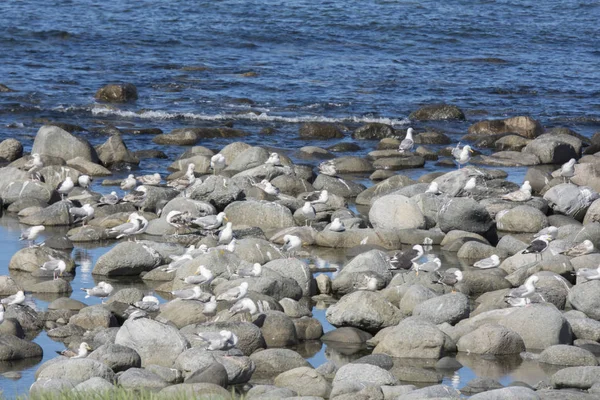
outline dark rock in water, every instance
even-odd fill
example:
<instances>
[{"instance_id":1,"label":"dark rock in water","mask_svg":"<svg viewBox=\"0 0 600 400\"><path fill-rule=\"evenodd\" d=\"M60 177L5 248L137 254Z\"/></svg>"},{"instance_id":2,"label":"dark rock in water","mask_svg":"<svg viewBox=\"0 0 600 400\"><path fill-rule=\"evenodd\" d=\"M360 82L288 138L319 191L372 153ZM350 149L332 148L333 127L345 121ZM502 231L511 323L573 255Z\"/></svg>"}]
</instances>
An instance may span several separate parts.
<instances>
[{"instance_id":1,"label":"dark rock in water","mask_svg":"<svg viewBox=\"0 0 600 400\"><path fill-rule=\"evenodd\" d=\"M360 146L355 143L349 142L340 142L327 148L328 151L335 152L355 152L360 150Z\"/></svg>"},{"instance_id":2,"label":"dark rock in water","mask_svg":"<svg viewBox=\"0 0 600 400\"><path fill-rule=\"evenodd\" d=\"M514 135L508 134L509 135L504 135L499 139L495 141L494 146L497 151L520 151L531 141L518 135Z\"/></svg>"},{"instance_id":3,"label":"dark rock in water","mask_svg":"<svg viewBox=\"0 0 600 400\"><path fill-rule=\"evenodd\" d=\"M444 104L437 104L435 105L428 105L424 106L413 112L409 115L409 119L414 120L424 121L433 120L466 120L464 113L458 107L454 105Z\"/></svg>"},{"instance_id":4,"label":"dark rock in water","mask_svg":"<svg viewBox=\"0 0 600 400\"><path fill-rule=\"evenodd\" d=\"M43 353L42 348L37 344L17 337L9 334L0 333L0 361L6 361L19 360L29 358L41 358Z\"/></svg>"},{"instance_id":5,"label":"dark rock in water","mask_svg":"<svg viewBox=\"0 0 600 400\"><path fill-rule=\"evenodd\" d=\"M123 103L138 100L138 95L136 86L130 83L120 83L118 84L109 84L104 86L96 91L95 98L100 101L110 102L117 103Z\"/></svg>"},{"instance_id":6,"label":"dark rock in water","mask_svg":"<svg viewBox=\"0 0 600 400\"><path fill-rule=\"evenodd\" d=\"M330 343L337 343L349 345L360 345L364 344L373 337L373 335L365 331L352 327L341 327L328 332L324 334L321 338L322 341Z\"/></svg>"},{"instance_id":7,"label":"dark rock in water","mask_svg":"<svg viewBox=\"0 0 600 400\"><path fill-rule=\"evenodd\" d=\"M200 139L199 128L180 128L174 130L167 134L160 134L153 137L152 141L157 144L168 145L175 145L188 146L195 145Z\"/></svg>"},{"instance_id":8,"label":"dark rock in water","mask_svg":"<svg viewBox=\"0 0 600 400\"><path fill-rule=\"evenodd\" d=\"M385 138L393 137L395 136L395 132L392 126L390 125L379 123L369 123L356 129L352 134L352 139L365 140L377 140Z\"/></svg>"},{"instance_id":9,"label":"dark rock in water","mask_svg":"<svg viewBox=\"0 0 600 400\"><path fill-rule=\"evenodd\" d=\"M503 388L502 384L495 380L490 378L481 377L477 377L468 382L466 386L461 389L461 393L472 395L483 392Z\"/></svg>"},{"instance_id":10,"label":"dark rock in water","mask_svg":"<svg viewBox=\"0 0 600 400\"><path fill-rule=\"evenodd\" d=\"M11 162L21 157L23 153L23 146L18 140L11 138L3 140L0 144L0 158L5 160Z\"/></svg>"},{"instance_id":11,"label":"dark rock in water","mask_svg":"<svg viewBox=\"0 0 600 400\"><path fill-rule=\"evenodd\" d=\"M84 307L79 313L74 315L69 319L69 323L79 326L87 330L92 330L98 328L105 328L118 326L117 320L113 314L102 305L95 306Z\"/></svg>"},{"instance_id":12,"label":"dark rock in water","mask_svg":"<svg viewBox=\"0 0 600 400\"><path fill-rule=\"evenodd\" d=\"M453 141L446 135L440 132L431 131L427 131L417 134L414 138L414 143L417 144L437 144L435 145L449 144Z\"/></svg>"},{"instance_id":13,"label":"dark rock in water","mask_svg":"<svg viewBox=\"0 0 600 400\"><path fill-rule=\"evenodd\" d=\"M446 233L453 230L461 230L474 233L484 234L492 228L493 222L487 210L473 199L468 198L464 198L459 200L451 201L445 206L444 212L440 212L438 218L438 223L441 230Z\"/></svg>"},{"instance_id":14,"label":"dark rock in water","mask_svg":"<svg viewBox=\"0 0 600 400\"><path fill-rule=\"evenodd\" d=\"M504 133L515 133L526 138L532 139L542 134L543 132L543 128L539 122L527 116L519 116L501 120L486 120L478 122L470 126L468 130L469 136L478 137L476 136Z\"/></svg>"},{"instance_id":15,"label":"dark rock in water","mask_svg":"<svg viewBox=\"0 0 600 400\"><path fill-rule=\"evenodd\" d=\"M20 211L29 207L35 207L44 208L48 206L48 203L44 201L39 199L29 198L22 198L17 200L8 206L6 210L10 213L19 213Z\"/></svg>"},{"instance_id":16,"label":"dark rock in water","mask_svg":"<svg viewBox=\"0 0 600 400\"><path fill-rule=\"evenodd\" d=\"M83 138L74 135L58 127L54 126L44 125L37 132L32 148L31 152L50 156L59 157L67 161L76 157L82 157L83 159L97 163L98 159L96 152L89 142Z\"/></svg>"},{"instance_id":17,"label":"dark rock in water","mask_svg":"<svg viewBox=\"0 0 600 400\"><path fill-rule=\"evenodd\" d=\"M121 136L122 135L112 135L106 142L96 148L100 161L106 166L110 168L116 166L121 166L124 164L129 164L138 165L141 161L130 151L129 151Z\"/></svg>"},{"instance_id":18,"label":"dark rock in water","mask_svg":"<svg viewBox=\"0 0 600 400\"><path fill-rule=\"evenodd\" d=\"M573 158L579 158L580 154L581 154L582 144L580 140L574 137L567 135L543 134L532 141L523 149L523 153L535 154L543 164L561 164L566 162Z\"/></svg>"},{"instance_id":19,"label":"dark rock in water","mask_svg":"<svg viewBox=\"0 0 600 400\"><path fill-rule=\"evenodd\" d=\"M313 122L308 122L301 125L299 131L299 135L301 139L328 139L341 138L344 136L340 129L336 125L327 123Z\"/></svg>"},{"instance_id":20,"label":"dark rock in water","mask_svg":"<svg viewBox=\"0 0 600 400\"><path fill-rule=\"evenodd\" d=\"M127 134L136 135L155 135L163 133L163 131L159 128L132 128L130 129L122 129L122 132ZM153 150L148 150L151 151L155 151ZM146 150L141 150L144 151Z\"/></svg>"},{"instance_id":21,"label":"dark rock in water","mask_svg":"<svg viewBox=\"0 0 600 400\"><path fill-rule=\"evenodd\" d=\"M342 156L331 161L335 166L338 173L342 174L363 173L371 173L374 169L369 161L360 157L354 156Z\"/></svg>"},{"instance_id":22,"label":"dark rock in water","mask_svg":"<svg viewBox=\"0 0 600 400\"><path fill-rule=\"evenodd\" d=\"M0 84L0 92L13 92L16 91L12 89L3 84Z\"/></svg>"},{"instance_id":23,"label":"dark rock in water","mask_svg":"<svg viewBox=\"0 0 600 400\"><path fill-rule=\"evenodd\" d=\"M435 369L456 371L463 367L463 365L453 357L443 357L435 363Z\"/></svg>"},{"instance_id":24,"label":"dark rock in water","mask_svg":"<svg viewBox=\"0 0 600 400\"><path fill-rule=\"evenodd\" d=\"M156 158L157 159L167 159L168 157L164 152L159 150L148 149L146 150L142 150L134 151L133 154L139 160Z\"/></svg>"},{"instance_id":25,"label":"dark rock in water","mask_svg":"<svg viewBox=\"0 0 600 400\"><path fill-rule=\"evenodd\" d=\"M373 162L373 166L378 169L397 170L409 169L416 168L422 168L425 164L425 159L421 156L413 154L408 156L399 154L392 157L385 157L379 158Z\"/></svg>"}]
</instances>

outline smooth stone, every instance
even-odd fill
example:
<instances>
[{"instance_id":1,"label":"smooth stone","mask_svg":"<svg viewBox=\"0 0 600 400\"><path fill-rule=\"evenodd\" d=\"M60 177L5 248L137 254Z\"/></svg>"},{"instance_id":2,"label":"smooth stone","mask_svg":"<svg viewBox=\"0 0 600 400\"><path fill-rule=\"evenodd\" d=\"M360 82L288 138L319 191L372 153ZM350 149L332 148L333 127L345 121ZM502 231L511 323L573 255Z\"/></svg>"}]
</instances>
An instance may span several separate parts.
<instances>
[{"instance_id":1,"label":"smooth stone","mask_svg":"<svg viewBox=\"0 0 600 400\"><path fill-rule=\"evenodd\" d=\"M48 125L43 125L37 132L31 151L32 154L37 153L41 155L45 155L63 158L65 160L69 160L77 157L81 157L89 161L98 162L98 158L96 152L89 142L83 138L72 134L56 126Z\"/></svg>"},{"instance_id":2,"label":"smooth stone","mask_svg":"<svg viewBox=\"0 0 600 400\"><path fill-rule=\"evenodd\" d=\"M498 230L510 232L523 233L532 233L537 232L549 225L546 217L542 212L535 208L528 206L518 206L496 217L497 226Z\"/></svg>"},{"instance_id":3,"label":"smooth stone","mask_svg":"<svg viewBox=\"0 0 600 400\"><path fill-rule=\"evenodd\" d=\"M335 304L330 306L326 312L326 318L333 326L350 326L371 332L376 332L383 328L396 325L402 318L400 310L387 301L382 295L376 292L362 291L357 291L344 296Z\"/></svg>"},{"instance_id":4,"label":"smooth stone","mask_svg":"<svg viewBox=\"0 0 600 400\"><path fill-rule=\"evenodd\" d=\"M407 197L399 195L390 194L380 197L375 200L369 212L369 219L374 228L385 229L421 229L426 228L426 221L418 206Z\"/></svg>"},{"instance_id":5,"label":"smooth stone","mask_svg":"<svg viewBox=\"0 0 600 400\"><path fill-rule=\"evenodd\" d=\"M463 319L468 318L470 309L468 297L461 293L451 293L444 295L435 297L427 300L415 306L412 315L430 321L435 324L440 324L444 322L454 324Z\"/></svg>"},{"instance_id":6,"label":"smooth stone","mask_svg":"<svg viewBox=\"0 0 600 400\"><path fill-rule=\"evenodd\" d=\"M131 83L120 83L116 84L109 84L102 87L98 89L95 95L95 99L106 102L113 103L119 103L132 102L138 99L138 95L136 86Z\"/></svg>"},{"instance_id":7,"label":"smooth stone","mask_svg":"<svg viewBox=\"0 0 600 400\"><path fill-rule=\"evenodd\" d=\"M538 362L548 364L570 366L598 366L598 362L594 354L584 349L575 346L561 345L555 345L547 348L539 355Z\"/></svg>"},{"instance_id":8,"label":"smooth stone","mask_svg":"<svg viewBox=\"0 0 600 400\"><path fill-rule=\"evenodd\" d=\"M430 322L415 318L409 318L403 320L395 326L391 327L373 350L373 354L383 353L392 357L405 358L423 358L438 359L444 355L445 349L450 338Z\"/></svg>"},{"instance_id":9,"label":"smooth stone","mask_svg":"<svg viewBox=\"0 0 600 400\"><path fill-rule=\"evenodd\" d=\"M525 351L525 345L522 338L515 332L503 326L495 324L485 324L461 337L457 343L458 351L476 354L507 355L508 354L518 354Z\"/></svg>"},{"instance_id":10,"label":"smooth stone","mask_svg":"<svg viewBox=\"0 0 600 400\"><path fill-rule=\"evenodd\" d=\"M253 377L256 378L274 377L283 372L302 367L311 367L309 363L296 352L292 350L272 348L258 351L249 356L256 366Z\"/></svg>"},{"instance_id":11,"label":"smooth stone","mask_svg":"<svg viewBox=\"0 0 600 400\"><path fill-rule=\"evenodd\" d=\"M133 368L141 368L141 359L139 355L136 351L130 348L115 344L109 343L97 347L93 352L88 355L89 359L97 360L105 364L115 372L124 371Z\"/></svg>"},{"instance_id":12,"label":"smooth stone","mask_svg":"<svg viewBox=\"0 0 600 400\"><path fill-rule=\"evenodd\" d=\"M157 391L168 386L168 383L164 381L161 377L148 370L140 368L130 368L118 376L117 382L119 386L125 389L145 390L152 391Z\"/></svg>"},{"instance_id":13,"label":"smooth stone","mask_svg":"<svg viewBox=\"0 0 600 400\"><path fill-rule=\"evenodd\" d=\"M2 332L0 332L0 361L9 361L20 360L30 358L41 358L43 354L42 347L35 343L25 340L13 335Z\"/></svg>"},{"instance_id":14,"label":"smooth stone","mask_svg":"<svg viewBox=\"0 0 600 400\"><path fill-rule=\"evenodd\" d=\"M160 265L162 261L160 255L150 252L147 247L135 242L123 242L118 244L106 253L99 257L93 269L92 274L104 276L134 276L138 275L142 272L150 271Z\"/></svg>"},{"instance_id":15,"label":"smooth stone","mask_svg":"<svg viewBox=\"0 0 600 400\"><path fill-rule=\"evenodd\" d=\"M555 373L551 378L551 383L553 387L557 389L566 388L573 388L583 390L589 389L593 384L600 382L600 367L596 366L579 366L575 367L570 367L564 368Z\"/></svg>"},{"instance_id":16,"label":"smooth stone","mask_svg":"<svg viewBox=\"0 0 600 400\"><path fill-rule=\"evenodd\" d=\"M64 377L68 377L69 381L78 384L94 377L98 377L113 383L115 379L115 374L108 366L98 361L86 358L80 359L69 359L59 358L56 362L50 361L52 363L46 366L43 364L38 371L37 380L50 379L60 379Z\"/></svg>"}]
</instances>

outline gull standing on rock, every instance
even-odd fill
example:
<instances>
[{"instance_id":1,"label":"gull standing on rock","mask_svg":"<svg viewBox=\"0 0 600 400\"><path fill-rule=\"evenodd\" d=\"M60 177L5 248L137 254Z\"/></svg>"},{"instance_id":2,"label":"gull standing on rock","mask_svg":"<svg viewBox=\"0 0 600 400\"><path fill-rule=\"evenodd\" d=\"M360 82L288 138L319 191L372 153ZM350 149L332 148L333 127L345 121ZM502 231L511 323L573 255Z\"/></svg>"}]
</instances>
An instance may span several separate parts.
<instances>
[{"instance_id":1,"label":"gull standing on rock","mask_svg":"<svg viewBox=\"0 0 600 400\"><path fill-rule=\"evenodd\" d=\"M210 284L214 278L214 275L211 270L210 270L203 265L200 265L197 270L195 275L189 276L183 279L185 283L197 285L206 284Z\"/></svg>"},{"instance_id":2,"label":"gull standing on rock","mask_svg":"<svg viewBox=\"0 0 600 400\"><path fill-rule=\"evenodd\" d=\"M199 227L204 230L213 230L217 229L222 226L223 222L227 220L226 214L223 212L218 213L220 214L214 215L209 215L202 217L195 218L190 221L191 224Z\"/></svg>"},{"instance_id":3,"label":"gull standing on rock","mask_svg":"<svg viewBox=\"0 0 600 400\"><path fill-rule=\"evenodd\" d=\"M127 178L126 178L121 182L120 187L123 191L129 191L135 188L137 184L137 182L133 174L129 174Z\"/></svg>"},{"instance_id":4,"label":"gull standing on rock","mask_svg":"<svg viewBox=\"0 0 600 400\"><path fill-rule=\"evenodd\" d=\"M252 267L250 268L241 268L236 271L235 275L236 275L243 278L248 277L257 277L261 275L262 271L262 265L259 263L254 263Z\"/></svg>"},{"instance_id":5,"label":"gull standing on rock","mask_svg":"<svg viewBox=\"0 0 600 400\"><path fill-rule=\"evenodd\" d=\"M130 236L135 234L140 228L140 221L137 213L132 213L129 217L126 223L116 226L108 230L108 234L117 234L116 239L119 239L126 236Z\"/></svg>"},{"instance_id":6,"label":"gull standing on rock","mask_svg":"<svg viewBox=\"0 0 600 400\"><path fill-rule=\"evenodd\" d=\"M228 221L225 227L219 234L218 240L218 244L228 244L232 241L233 237L233 234L232 223Z\"/></svg>"},{"instance_id":7,"label":"gull standing on rock","mask_svg":"<svg viewBox=\"0 0 600 400\"><path fill-rule=\"evenodd\" d=\"M573 158L566 163L562 165L560 173L560 176L564 178L564 180L570 182L571 178L575 175L575 168L576 160Z\"/></svg>"},{"instance_id":8,"label":"gull standing on rock","mask_svg":"<svg viewBox=\"0 0 600 400\"><path fill-rule=\"evenodd\" d=\"M470 161L471 157L471 153L473 153L471 146L467 145L465 145L462 149L459 147L460 143L458 143L456 147L452 150L452 154L454 158L458 165L459 170L461 166L462 165L466 164Z\"/></svg>"},{"instance_id":9,"label":"gull standing on rock","mask_svg":"<svg viewBox=\"0 0 600 400\"><path fill-rule=\"evenodd\" d=\"M333 160L328 160L330 161L325 161L320 164L319 164L318 168L320 173L326 175L334 177L337 175L337 169L335 165Z\"/></svg>"},{"instance_id":10,"label":"gull standing on rock","mask_svg":"<svg viewBox=\"0 0 600 400\"><path fill-rule=\"evenodd\" d=\"M428 193L436 195L440 194L442 192L439 190L439 186L437 182L431 182L428 188L425 192L426 193Z\"/></svg>"},{"instance_id":11,"label":"gull standing on rock","mask_svg":"<svg viewBox=\"0 0 600 400\"><path fill-rule=\"evenodd\" d=\"M524 284L520 286L509 291L509 293L504 297L520 298L524 298L529 297L536 291L535 284L539 281L539 277L534 275L529 277L524 283Z\"/></svg>"},{"instance_id":12,"label":"gull standing on rock","mask_svg":"<svg viewBox=\"0 0 600 400\"><path fill-rule=\"evenodd\" d=\"M35 239L38 237L39 233L45 230L45 226L41 225L37 225L27 229L22 232L20 237L19 240L25 240L29 241L29 247L33 247L35 244Z\"/></svg>"},{"instance_id":13,"label":"gull standing on rock","mask_svg":"<svg viewBox=\"0 0 600 400\"><path fill-rule=\"evenodd\" d=\"M463 191L467 193L469 197L472 197L472 190L476 188L477 184L476 183L476 179L475 177L471 177L467 182L463 188Z\"/></svg>"},{"instance_id":14,"label":"gull standing on rock","mask_svg":"<svg viewBox=\"0 0 600 400\"><path fill-rule=\"evenodd\" d=\"M345 231L345 227L343 223L340 219L341 218L335 218L331 223L329 227L329 230L335 232L343 232Z\"/></svg>"},{"instance_id":15,"label":"gull standing on rock","mask_svg":"<svg viewBox=\"0 0 600 400\"><path fill-rule=\"evenodd\" d=\"M56 351L56 353L62 356L73 359L85 358L88 356L88 352L93 350L92 349L86 342L82 342L79 346L77 353L69 349L66 349L62 351Z\"/></svg>"},{"instance_id":16,"label":"gull standing on rock","mask_svg":"<svg viewBox=\"0 0 600 400\"><path fill-rule=\"evenodd\" d=\"M588 254L595 252L595 248L593 243L589 240L584 240L583 242L576 245L561 253L571 257L575 257Z\"/></svg>"},{"instance_id":17,"label":"gull standing on rock","mask_svg":"<svg viewBox=\"0 0 600 400\"><path fill-rule=\"evenodd\" d=\"M179 191L183 191L185 197L185 190L189 187L194 184L196 179L194 174L195 164L193 163L189 163L185 175L181 177L168 182L166 186L172 187Z\"/></svg>"},{"instance_id":18,"label":"gull standing on rock","mask_svg":"<svg viewBox=\"0 0 600 400\"><path fill-rule=\"evenodd\" d=\"M120 199L116 192L114 191L113 191L109 194L103 195L99 200L99 204L108 205L114 205L118 203Z\"/></svg>"},{"instance_id":19,"label":"gull standing on rock","mask_svg":"<svg viewBox=\"0 0 600 400\"><path fill-rule=\"evenodd\" d=\"M66 268L66 264L63 260L57 259L51 256L50 255L50 260L45 262L40 268L41 270L48 271L52 271L54 280L55 280L65 272Z\"/></svg>"},{"instance_id":20,"label":"gull standing on rock","mask_svg":"<svg viewBox=\"0 0 600 400\"><path fill-rule=\"evenodd\" d=\"M78 185L87 191L93 180L94 179L90 176L86 174L83 174L78 177Z\"/></svg>"},{"instance_id":21,"label":"gull standing on rock","mask_svg":"<svg viewBox=\"0 0 600 400\"><path fill-rule=\"evenodd\" d=\"M211 157L210 166L210 167L213 171L213 175L217 173L217 170L221 171L226 165L226 161L225 157L221 154L215 154L215 155Z\"/></svg>"},{"instance_id":22,"label":"gull standing on rock","mask_svg":"<svg viewBox=\"0 0 600 400\"><path fill-rule=\"evenodd\" d=\"M304 205L301 210L302 213L305 218L305 225L308 226L309 222L310 221L314 220L316 217L316 212L314 208L310 202L305 202Z\"/></svg>"},{"instance_id":23,"label":"gull standing on rock","mask_svg":"<svg viewBox=\"0 0 600 400\"><path fill-rule=\"evenodd\" d=\"M140 176L136 177L136 180L143 185L149 185L153 186L160 185L162 178L160 174L159 173L155 173L153 174Z\"/></svg>"},{"instance_id":24,"label":"gull standing on rock","mask_svg":"<svg viewBox=\"0 0 600 400\"><path fill-rule=\"evenodd\" d=\"M300 249L302 245L302 242L300 238L296 236L292 235L285 235L283 239L284 239L284 243L281 249L283 252L287 252L291 257L298 249Z\"/></svg>"},{"instance_id":25,"label":"gull standing on rock","mask_svg":"<svg viewBox=\"0 0 600 400\"><path fill-rule=\"evenodd\" d=\"M131 203L142 212L144 208L143 205L146 200L147 196L147 188L144 186L139 186L134 190L133 190L128 194L123 197L123 202L127 202Z\"/></svg>"},{"instance_id":26,"label":"gull standing on rock","mask_svg":"<svg viewBox=\"0 0 600 400\"><path fill-rule=\"evenodd\" d=\"M489 269L494 268L500 265L500 259L498 255L493 254L489 257L478 261L473 264L473 267L481 269Z\"/></svg>"},{"instance_id":27,"label":"gull standing on rock","mask_svg":"<svg viewBox=\"0 0 600 400\"><path fill-rule=\"evenodd\" d=\"M248 283L244 281L238 286L227 290L216 297L217 301L221 301L234 302L243 298L247 295L248 291Z\"/></svg>"},{"instance_id":28,"label":"gull standing on rock","mask_svg":"<svg viewBox=\"0 0 600 400\"><path fill-rule=\"evenodd\" d=\"M395 270L398 269L410 269L415 261L422 257L424 253L424 248L420 245L414 245L411 249L404 252L396 252L390 259L391 269Z\"/></svg>"},{"instance_id":29,"label":"gull standing on rock","mask_svg":"<svg viewBox=\"0 0 600 400\"><path fill-rule=\"evenodd\" d=\"M544 235L546 235L550 236L552 241L553 240L557 238L558 233L558 228L555 226L550 226L541 230L533 236L535 237L533 238L538 238Z\"/></svg>"},{"instance_id":30,"label":"gull standing on rock","mask_svg":"<svg viewBox=\"0 0 600 400\"><path fill-rule=\"evenodd\" d=\"M74 224L79 222L83 222L83 226L85 226L87 221L93 218L95 211L91 205L86 203L81 207L70 207L69 212L70 216L72 216Z\"/></svg>"},{"instance_id":31,"label":"gull standing on rock","mask_svg":"<svg viewBox=\"0 0 600 400\"><path fill-rule=\"evenodd\" d=\"M0 301L1 304L8 305L18 305L24 303L26 297L25 296L24 291L20 290L15 294L7 297L1 300Z\"/></svg>"},{"instance_id":32,"label":"gull standing on rock","mask_svg":"<svg viewBox=\"0 0 600 400\"><path fill-rule=\"evenodd\" d=\"M600 266L597 268L581 268L577 270L575 274L583 278L587 281L594 280L599 280L600 278Z\"/></svg>"},{"instance_id":33,"label":"gull standing on rock","mask_svg":"<svg viewBox=\"0 0 600 400\"><path fill-rule=\"evenodd\" d=\"M56 190L61 196L61 200L64 200L64 196L69 194L73 189L74 187L74 183L71 177L67 176L64 181L61 182L57 185Z\"/></svg>"},{"instance_id":34,"label":"gull standing on rock","mask_svg":"<svg viewBox=\"0 0 600 400\"><path fill-rule=\"evenodd\" d=\"M192 219L190 211L183 211L183 212L176 210L172 210L167 214L166 218L166 222L170 225L176 228L176 233L177 235L180 229L186 227L190 224Z\"/></svg>"},{"instance_id":35,"label":"gull standing on rock","mask_svg":"<svg viewBox=\"0 0 600 400\"><path fill-rule=\"evenodd\" d=\"M325 189L323 189L319 194L318 198L314 200L309 198L305 198L305 200L307 200L311 202L311 204L326 204L329 198L328 191ZM309 197L311 196L306 196Z\"/></svg>"},{"instance_id":36,"label":"gull standing on rock","mask_svg":"<svg viewBox=\"0 0 600 400\"><path fill-rule=\"evenodd\" d=\"M445 286L451 286L453 294L455 291L455 285L462 281L464 277L462 271L455 269L450 269L441 273L438 271L435 272L439 278L433 282L441 284Z\"/></svg>"},{"instance_id":37,"label":"gull standing on rock","mask_svg":"<svg viewBox=\"0 0 600 400\"><path fill-rule=\"evenodd\" d=\"M95 287L91 288L82 288L82 290L86 292L85 298L88 298L92 296L104 299L109 296L113 290L113 286L108 283L101 281Z\"/></svg>"},{"instance_id":38,"label":"gull standing on rock","mask_svg":"<svg viewBox=\"0 0 600 400\"><path fill-rule=\"evenodd\" d=\"M517 190L504 195L501 197L502 199L514 202L524 202L530 200L532 197L531 189L530 185L529 187L525 186L525 188L521 187L521 188Z\"/></svg>"},{"instance_id":39,"label":"gull standing on rock","mask_svg":"<svg viewBox=\"0 0 600 400\"><path fill-rule=\"evenodd\" d=\"M419 271L430 272L435 272L441 268L441 260L438 258L434 258L433 260L425 262L421 264L414 263L413 265L416 271L416 275L418 275Z\"/></svg>"},{"instance_id":40,"label":"gull standing on rock","mask_svg":"<svg viewBox=\"0 0 600 400\"><path fill-rule=\"evenodd\" d=\"M270 164L274 166L282 166L280 159L279 154L275 152L274 152L272 153L271 153L265 164Z\"/></svg>"},{"instance_id":41,"label":"gull standing on rock","mask_svg":"<svg viewBox=\"0 0 600 400\"><path fill-rule=\"evenodd\" d=\"M257 306L253 300L249 298L242 298L235 303L228 311L233 315L240 313L249 313L252 315L257 314L258 310Z\"/></svg>"},{"instance_id":42,"label":"gull standing on rock","mask_svg":"<svg viewBox=\"0 0 600 400\"><path fill-rule=\"evenodd\" d=\"M189 289L185 289L173 291L171 291L171 294L176 297L183 300L199 300L203 293L200 287L198 286L194 286L193 288Z\"/></svg>"},{"instance_id":43,"label":"gull standing on rock","mask_svg":"<svg viewBox=\"0 0 600 400\"><path fill-rule=\"evenodd\" d=\"M540 237L532 241L526 249L522 251L522 254L536 254L536 260L538 254L540 254L546 250L549 246L549 242L554 239L549 235L541 235Z\"/></svg>"},{"instance_id":44,"label":"gull standing on rock","mask_svg":"<svg viewBox=\"0 0 600 400\"><path fill-rule=\"evenodd\" d=\"M35 154L32 154L32 159L31 159L24 164L24 167L30 175L31 179L35 179L40 180L40 176L39 171L43 168L44 164L40 157L41 156L37 153L33 153Z\"/></svg>"},{"instance_id":45,"label":"gull standing on rock","mask_svg":"<svg viewBox=\"0 0 600 400\"><path fill-rule=\"evenodd\" d=\"M211 296L209 301L205 303L204 302L203 312L202 310L203 315L208 316L213 316L216 314L217 306L216 296Z\"/></svg>"},{"instance_id":46,"label":"gull standing on rock","mask_svg":"<svg viewBox=\"0 0 600 400\"><path fill-rule=\"evenodd\" d=\"M399 146L398 151L401 153L410 152L412 149L414 145L413 132L414 132L413 128L408 128L407 130L405 139L402 140Z\"/></svg>"}]
</instances>

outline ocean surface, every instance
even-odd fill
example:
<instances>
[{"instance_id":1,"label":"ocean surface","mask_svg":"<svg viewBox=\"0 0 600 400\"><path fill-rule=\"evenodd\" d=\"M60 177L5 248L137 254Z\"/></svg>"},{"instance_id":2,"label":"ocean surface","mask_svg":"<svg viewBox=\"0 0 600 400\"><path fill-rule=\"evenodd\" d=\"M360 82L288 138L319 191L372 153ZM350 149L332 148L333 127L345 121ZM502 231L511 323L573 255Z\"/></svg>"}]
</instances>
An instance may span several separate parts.
<instances>
[{"instance_id":1,"label":"ocean surface","mask_svg":"<svg viewBox=\"0 0 600 400\"><path fill-rule=\"evenodd\" d=\"M439 128L456 141L478 120L529 114L547 127L566 126L587 137L600 130L600 3L577 1L397 1L230 1L134 1L0 1L0 82L15 91L0 94L0 140L16 137L29 152L36 132L45 121L57 121L79 125L86 130L78 133L95 145L108 139L97 131L108 124L121 128L158 128L167 133L178 127L231 125L250 134L241 140L251 144L272 147L300 162L297 149L307 144L328 147L336 142L299 141L298 128L303 121L337 122L348 134L342 141L351 141L349 131L369 121L392 124L400 133L410 126ZM504 383L517 379L533 384L545 376L536 365L461 360L466 366L455 376L446 376L445 382L461 387L474 376L492 376ZM186 148L152 144L152 135L123 135L130 150L159 149L168 154L169 160L144 159L135 173L166 172L166 166ZM468 118L463 122L413 123L407 116L422 105L445 102L459 106ZM95 91L107 83L126 82L136 84L140 98L133 104L103 105L94 100ZM23 244L17 240L21 227L11 215L0 219L0 275L7 274L8 261ZM78 265L73 297L83 299L81 288L94 284L90 271L96 259L111 247L75 248ZM0 376L0 387L8 398L27 392L37 365L1 365L0 373L19 369L24 377L14 382ZM344 355L329 348L313 346L306 356L315 365ZM50 340L43 333L35 340L45 348L44 361L65 346ZM444 168L428 162L425 168L402 172L414 177ZM357 151L337 155L363 155L372 150L377 142L363 141ZM232 139L204 139L200 144L218 150ZM508 168L509 179L521 183L525 168ZM331 330L324 317L324 310L315 309L315 315ZM38 297L37 304L42 310L48 302ZM106 192L98 180L92 189ZM113 177L120 178L130 171L117 171ZM268 127L272 134L260 133ZM86 299L89 305L99 301Z\"/></svg>"}]
</instances>

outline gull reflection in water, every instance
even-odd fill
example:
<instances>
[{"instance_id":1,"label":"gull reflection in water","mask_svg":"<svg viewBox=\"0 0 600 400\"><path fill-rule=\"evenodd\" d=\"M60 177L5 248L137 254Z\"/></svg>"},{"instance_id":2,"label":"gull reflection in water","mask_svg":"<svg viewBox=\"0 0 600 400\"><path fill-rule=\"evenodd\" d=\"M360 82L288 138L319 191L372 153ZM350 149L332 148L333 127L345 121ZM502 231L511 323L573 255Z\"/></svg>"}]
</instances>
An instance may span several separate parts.
<instances>
[{"instance_id":1,"label":"gull reflection in water","mask_svg":"<svg viewBox=\"0 0 600 400\"><path fill-rule=\"evenodd\" d=\"M92 268L92 259L87 249L76 248L74 251L74 260L77 265L79 265L81 273L82 273L81 280L82 283L87 283L92 281L90 275Z\"/></svg>"}]
</instances>

